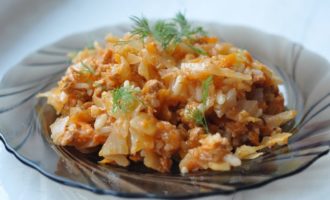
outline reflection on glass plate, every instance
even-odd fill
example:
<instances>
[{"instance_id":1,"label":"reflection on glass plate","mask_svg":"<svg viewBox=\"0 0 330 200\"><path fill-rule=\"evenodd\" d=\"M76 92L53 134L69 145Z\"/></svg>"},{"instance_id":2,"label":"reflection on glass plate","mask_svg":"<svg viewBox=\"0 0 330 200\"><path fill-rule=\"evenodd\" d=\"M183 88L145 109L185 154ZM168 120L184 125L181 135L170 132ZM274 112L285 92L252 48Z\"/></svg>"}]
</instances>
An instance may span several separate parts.
<instances>
[{"instance_id":1,"label":"reflection on glass plate","mask_svg":"<svg viewBox=\"0 0 330 200\"><path fill-rule=\"evenodd\" d=\"M77 34L67 37L32 54L14 67L5 75L0 85L0 138L4 143L8 151L14 154L19 160L55 181L68 185L89 190L96 193L130 197L176 198L185 197L195 197L216 194L228 194L239 190L258 187L277 179L298 173L329 151L330 132L330 90L327 84L330 80L330 65L326 60L305 49L300 45L288 41L284 38L268 34L250 28L209 23L203 25L210 33L249 51L258 59L271 67L284 81L281 90L284 94L287 106L298 111L298 115L294 123L287 125L286 129L291 129L296 133L291 138L288 145L266 152L260 157L254 160L245 161L242 165L229 172L214 172L204 171L182 176L175 168L172 174L162 174L147 169L142 166L136 165L126 169L119 167L98 165L93 154L83 154L72 148L64 148L53 145L49 136L49 125L55 120L55 112L50 106L46 105L44 100L36 99L35 95L52 87L60 79L70 61L67 57L67 53L81 49L93 40L101 40L109 32L120 35L130 30L128 25L113 26Z\"/></svg>"}]
</instances>

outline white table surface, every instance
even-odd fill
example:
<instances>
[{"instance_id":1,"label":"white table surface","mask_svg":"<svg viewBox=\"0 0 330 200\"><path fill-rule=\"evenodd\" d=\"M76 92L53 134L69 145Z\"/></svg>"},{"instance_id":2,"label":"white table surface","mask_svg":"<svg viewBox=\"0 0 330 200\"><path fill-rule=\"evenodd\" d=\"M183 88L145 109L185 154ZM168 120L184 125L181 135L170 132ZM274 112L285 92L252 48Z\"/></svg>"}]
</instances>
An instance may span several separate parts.
<instances>
[{"instance_id":1,"label":"white table surface","mask_svg":"<svg viewBox=\"0 0 330 200\"><path fill-rule=\"evenodd\" d=\"M240 0L209 1L203 0L167 0L163 1L147 0L116 1L58 0L0 0L0 79L6 70L30 53L45 45L53 42L71 33L92 29L98 27L127 21L129 16L142 14L149 18L161 18L172 17L178 11L184 11L189 19L194 19L250 26L272 33L284 36L303 45L307 48L316 52L330 60L330 1L324 0L252 0L248 1ZM36 171L25 166L5 150L3 145L0 141L0 200L47 200L114 199L116 197L95 195L89 192L61 185L50 180L41 175ZM330 156L326 155L300 174L273 182L261 188L240 192L234 195L213 197L207 199L268 199L330 199L330 193Z\"/></svg>"}]
</instances>

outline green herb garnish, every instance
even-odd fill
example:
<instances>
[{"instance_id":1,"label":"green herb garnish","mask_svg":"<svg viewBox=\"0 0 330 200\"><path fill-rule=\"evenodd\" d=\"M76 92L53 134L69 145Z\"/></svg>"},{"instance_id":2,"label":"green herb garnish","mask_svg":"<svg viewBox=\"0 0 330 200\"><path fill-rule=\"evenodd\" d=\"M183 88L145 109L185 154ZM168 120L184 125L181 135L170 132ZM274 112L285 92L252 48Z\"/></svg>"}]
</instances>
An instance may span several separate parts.
<instances>
[{"instance_id":1,"label":"green herb garnish","mask_svg":"<svg viewBox=\"0 0 330 200\"><path fill-rule=\"evenodd\" d=\"M154 27L152 34L155 39L161 44L162 48L166 49L168 48L170 44L177 44L180 40L180 38L178 38L178 34L179 34L174 23L168 22L162 20L158 20L160 21L157 21Z\"/></svg>"},{"instance_id":2,"label":"green herb garnish","mask_svg":"<svg viewBox=\"0 0 330 200\"><path fill-rule=\"evenodd\" d=\"M198 54L203 55L208 55L208 53L204 50L201 48L199 48L190 44L187 44L188 47Z\"/></svg>"},{"instance_id":3,"label":"green herb garnish","mask_svg":"<svg viewBox=\"0 0 330 200\"><path fill-rule=\"evenodd\" d=\"M195 35L200 35L205 36L206 34L202 27L191 27L191 26L186 19L184 15L180 12L176 14L175 18L173 18L173 21L178 25L180 30L179 33L181 34L181 38L183 38L185 37L189 39L193 39L192 37Z\"/></svg>"},{"instance_id":4,"label":"green herb garnish","mask_svg":"<svg viewBox=\"0 0 330 200\"><path fill-rule=\"evenodd\" d=\"M213 78L214 77L210 76L202 82L202 104L201 108L197 108L191 109L188 110L188 117L192 119L197 125L203 126L206 132L209 132L209 130L207 122L205 115L207 100L207 99L209 95L209 89L210 87L213 83Z\"/></svg>"},{"instance_id":5,"label":"green herb garnish","mask_svg":"<svg viewBox=\"0 0 330 200\"><path fill-rule=\"evenodd\" d=\"M197 125L203 126L203 127L207 133L208 132L209 132L208 126L204 113L204 111L202 111L197 108L196 108L192 110L190 114L191 117Z\"/></svg>"},{"instance_id":6,"label":"green herb garnish","mask_svg":"<svg viewBox=\"0 0 330 200\"><path fill-rule=\"evenodd\" d=\"M137 96L139 92L140 91L132 86L122 86L111 91L112 98L113 104L112 108L112 112L115 113L119 111L126 112L130 111L135 102L140 100Z\"/></svg>"},{"instance_id":7,"label":"green herb garnish","mask_svg":"<svg viewBox=\"0 0 330 200\"><path fill-rule=\"evenodd\" d=\"M134 23L133 29L131 32L136 35L139 35L141 39L151 36L161 45L163 49L167 49L171 46L175 46L183 42L195 52L199 54L206 55L208 54L204 50L199 48L192 45L191 42L195 39L194 36L199 35L206 35L206 32L200 27L192 27L188 22L183 14L179 12L174 18L169 21L162 20L158 20L154 25L155 26L150 26L148 20L144 17L139 18L139 17L134 16L130 18Z\"/></svg>"},{"instance_id":8,"label":"green herb garnish","mask_svg":"<svg viewBox=\"0 0 330 200\"><path fill-rule=\"evenodd\" d=\"M214 77L210 76L202 82L202 99L203 109L204 111L206 106L208 95L209 97L209 89L211 85L212 83L213 85L213 78Z\"/></svg>"},{"instance_id":9,"label":"green herb garnish","mask_svg":"<svg viewBox=\"0 0 330 200\"><path fill-rule=\"evenodd\" d=\"M139 35L142 38L144 38L150 35L151 33L151 31L148 20L144 17L138 18L140 17L133 16L129 18L134 22L135 26L134 26L132 31L130 32L133 34Z\"/></svg>"}]
</instances>

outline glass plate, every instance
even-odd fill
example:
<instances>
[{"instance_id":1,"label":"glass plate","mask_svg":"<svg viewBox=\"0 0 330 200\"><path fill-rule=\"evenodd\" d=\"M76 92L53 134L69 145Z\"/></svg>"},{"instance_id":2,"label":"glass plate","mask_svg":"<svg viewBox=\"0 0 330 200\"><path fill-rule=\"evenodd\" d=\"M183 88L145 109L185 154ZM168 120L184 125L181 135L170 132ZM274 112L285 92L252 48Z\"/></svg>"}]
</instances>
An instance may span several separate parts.
<instances>
[{"instance_id":1,"label":"glass plate","mask_svg":"<svg viewBox=\"0 0 330 200\"><path fill-rule=\"evenodd\" d=\"M330 90L328 84L330 80L330 67L328 62L319 56L305 49L300 45L289 41L284 38L265 33L254 29L238 26L231 26L214 23L199 23L212 35L216 35L224 41L230 42L239 47L249 50L252 55L272 68L284 80L280 88L285 97L285 103L287 107L297 110L299 114L293 123L287 125L286 129L296 133L290 139L288 145L267 151L260 157L254 160L244 161L242 165L229 172L219 172L203 171L182 176L175 168L171 174L163 174L149 170L139 165L126 168L97 165L94 154L83 154L72 148L65 148L54 145L50 139L49 125L53 122L56 116L54 110L49 106L45 104L45 100L34 98L37 93L45 91L54 86L63 74L70 62L67 56L68 52L80 50L94 40L102 41L105 35L110 32L116 35L121 35L129 30L130 26L126 24L102 28L72 35L39 50L26 58L7 72L0 84L0 138L4 143L7 150L12 153L23 163L37 170L44 175L53 180L66 185L84 189L101 194L107 194L125 197L178 198L196 197L219 194L229 194L240 190L258 187L280 178L296 174L304 169L329 151L330 109Z\"/></svg>"}]
</instances>

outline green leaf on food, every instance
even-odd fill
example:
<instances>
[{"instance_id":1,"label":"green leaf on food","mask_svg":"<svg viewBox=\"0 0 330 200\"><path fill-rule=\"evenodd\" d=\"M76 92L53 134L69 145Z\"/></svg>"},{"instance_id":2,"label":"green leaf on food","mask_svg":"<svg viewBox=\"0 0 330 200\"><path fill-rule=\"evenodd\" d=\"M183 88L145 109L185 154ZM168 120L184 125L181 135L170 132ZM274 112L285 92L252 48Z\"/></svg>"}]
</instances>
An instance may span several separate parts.
<instances>
[{"instance_id":1,"label":"green leaf on food","mask_svg":"<svg viewBox=\"0 0 330 200\"><path fill-rule=\"evenodd\" d=\"M190 43L195 40L197 36L205 36L206 34L202 27L194 27L189 24L184 15L180 11L173 19L169 20L158 20L152 27L148 20L144 17L139 18L135 16L130 17L134 24L133 29L131 32L132 34L139 35L141 39L143 39L149 36L153 37L162 47L164 49L166 49L173 45L174 47L180 43L184 43L195 52L202 55L208 55L203 49L195 47Z\"/></svg>"},{"instance_id":2,"label":"green leaf on food","mask_svg":"<svg viewBox=\"0 0 330 200\"><path fill-rule=\"evenodd\" d=\"M119 111L120 111L125 113L131 111L131 110L133 106L136 102L140 102L140 100L137 95L140 91L132 86L128 85L129 86L122 86L111 91L112 99L112 104L113 102L112 108L112 112L115 113Z\"/></svg>"},{"instance_id":3,"label":"green leaf on food","mask_svg":"<svg viewBox=\"0 0 330 200\"><path fill-rule=\"evenodd\" d=\"M213 78L214 77L210 76L202 82L202 99L203 109L205 109L208 97L209 97L209 91L210 87L213 83Z\"/></svg>"}]
</instances>

